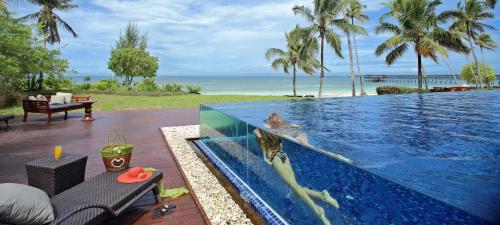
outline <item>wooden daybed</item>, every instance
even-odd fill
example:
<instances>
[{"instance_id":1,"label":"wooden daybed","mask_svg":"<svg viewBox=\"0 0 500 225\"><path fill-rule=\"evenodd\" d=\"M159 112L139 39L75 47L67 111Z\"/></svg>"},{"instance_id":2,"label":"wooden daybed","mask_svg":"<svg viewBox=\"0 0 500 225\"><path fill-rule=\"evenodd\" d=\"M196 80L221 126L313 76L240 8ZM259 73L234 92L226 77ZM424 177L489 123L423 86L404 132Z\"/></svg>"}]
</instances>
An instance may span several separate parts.
<instances>
[{"instance_id":1,"label":"wooden daybed","mask_svg":"<svg viewBox=\"0 0 500 225\"><path fill-rule=\"evenodd\" d=\"M26 122L28 113L44 113L48 115L47 123L51 123L51 116L53 113L64 112L65 114L64 119L67 120L68 111L80 109L85 109L86 106L82 102L90 100L90 96L73 96L71 102L72 103L58 104L49 104L50 100L50 96L46 96L47 100L31 100L27 99L23 100L23 107L24 113L23 122Z\"/></svg>"}]
</instances>

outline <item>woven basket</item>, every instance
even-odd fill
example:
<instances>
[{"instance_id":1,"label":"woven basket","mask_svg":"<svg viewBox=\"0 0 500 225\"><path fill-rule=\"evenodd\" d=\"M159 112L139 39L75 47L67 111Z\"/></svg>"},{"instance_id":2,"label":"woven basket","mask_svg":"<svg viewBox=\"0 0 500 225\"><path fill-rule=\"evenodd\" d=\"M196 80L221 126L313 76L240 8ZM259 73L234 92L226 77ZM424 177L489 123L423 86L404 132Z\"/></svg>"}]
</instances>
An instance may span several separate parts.
<instances>
[{"instance_id":1,"label":"woven basket","mask_svg":"<svg viewBox=\"0 0 500 225\"><path fill-rule=\"evenodd\" d=\"M101 148L101 154L106 170L110 172L114 172L126 170L129 166L131 158L133 148L133 144L127 144L125 137L122 134L115 130L110 130L108 134L108 144Z\"/></svg>"}]
</instances>

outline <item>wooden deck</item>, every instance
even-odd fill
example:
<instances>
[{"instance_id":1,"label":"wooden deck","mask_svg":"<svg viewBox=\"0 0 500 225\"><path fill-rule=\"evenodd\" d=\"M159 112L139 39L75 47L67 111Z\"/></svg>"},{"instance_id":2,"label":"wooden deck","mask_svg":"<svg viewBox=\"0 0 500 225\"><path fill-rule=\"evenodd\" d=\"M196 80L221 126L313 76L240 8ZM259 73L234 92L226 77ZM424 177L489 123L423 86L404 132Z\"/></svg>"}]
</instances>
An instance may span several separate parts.
<instances>
[{"instance_id":1,"label":"wooden deck","mask_svg":"<svg viewBox=\"0 0 500 225\"><path fill-rule=\"evenodd\" d=\"M95 122L81 122L83 112L74 111L69 113L69 120L63 121L64 114L54 114L52 124L46 125L46 115L29 114L28 123L21 123L21 116L17 116L11 123L11 127L6 129L4 125L0 124L0 182L27 183L27 178L24 163L45 156L51 155L55 145L62 145L63 152L89 155L86 174L87 179L105 170L99 154L100 147L106 143L108 129L116 129L124 134L128 142L135 145L131 165L157 168L164 172L163 182L166 188L187 187L186 181L171 154L159 130L160 127L167 126L199 124L198 109L174 109L170 110L143 110L131 111L99 112L94 114ZM208 221L204 213L197 203L195 197L190 194L168 202L178 205L174 213L157 219L152 219L150 211L155 205L151 195L141 199L135 204L136 206L120 218L109 219L106 224L126 225L165 224L207 224ZM163 200L161 204L167 204L167 200Z\"/></svg>"}]
</instances>

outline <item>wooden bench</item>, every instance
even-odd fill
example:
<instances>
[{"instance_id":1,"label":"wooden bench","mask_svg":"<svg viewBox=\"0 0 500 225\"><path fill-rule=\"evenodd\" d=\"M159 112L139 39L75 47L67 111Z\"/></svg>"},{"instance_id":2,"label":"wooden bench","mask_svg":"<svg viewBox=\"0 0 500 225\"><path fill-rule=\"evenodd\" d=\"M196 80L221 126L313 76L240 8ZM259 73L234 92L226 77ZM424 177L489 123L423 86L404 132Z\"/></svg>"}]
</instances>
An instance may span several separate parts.
<instances>
[{"instance_id":1,"label":"wooden bench","mask_svg":"<svg viewBox=\"0 0 500 225\"><path fill-rule=\"evenodd\" d=\"M47 123L51 123L51 117L53 113L61 112L65 113L64 119L67 120L68 111L80 109L85 109L85 105L79 102L85 101L89 101L91 96L73 96L71 103L59 104L49 104L50 100L50 96L47 96L47 101L43 100L31 100L27 99L23 100L23 107L24 113L23 122L26 122L28 113L44 113L48 115Z\"/></svg>"}]
</instances>

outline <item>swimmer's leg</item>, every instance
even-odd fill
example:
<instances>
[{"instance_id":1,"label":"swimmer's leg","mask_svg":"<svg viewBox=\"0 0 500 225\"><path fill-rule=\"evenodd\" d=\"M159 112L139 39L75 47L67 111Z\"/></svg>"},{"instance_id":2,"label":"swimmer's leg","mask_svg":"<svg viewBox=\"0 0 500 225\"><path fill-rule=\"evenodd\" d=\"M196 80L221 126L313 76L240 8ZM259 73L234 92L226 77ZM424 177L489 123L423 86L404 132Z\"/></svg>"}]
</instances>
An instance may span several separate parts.
<instances>
[{"instance_id":1,"label":"swimmer's leg","mask_svg":"<svg viewBox=\"0 0 500 225\"><path fill-rule=\"evenodd\" d=\"M313 190L303 187L304 192L308 194L310 196L321 200L337 208L339 208L339 204L338 203L335 199L331 197L329 193L326 189L321 192Z\"/></svg>"},{"instance_id":2,"label":"swimmer's leg","mask_svg":"<svg viewBox=\"0 0 500 225\"><path fill-rule=\"evenodd\" d=\"M321 220L324 224L325 225L331 225L331 224L328 218L327 219L323 208L317 205L309 195L302 189L305 189L299 186L301 185L293 185L292 188L297 195L310 207Z\"/></svg>"}]
</instances>

